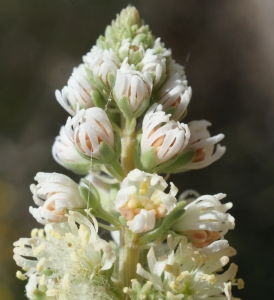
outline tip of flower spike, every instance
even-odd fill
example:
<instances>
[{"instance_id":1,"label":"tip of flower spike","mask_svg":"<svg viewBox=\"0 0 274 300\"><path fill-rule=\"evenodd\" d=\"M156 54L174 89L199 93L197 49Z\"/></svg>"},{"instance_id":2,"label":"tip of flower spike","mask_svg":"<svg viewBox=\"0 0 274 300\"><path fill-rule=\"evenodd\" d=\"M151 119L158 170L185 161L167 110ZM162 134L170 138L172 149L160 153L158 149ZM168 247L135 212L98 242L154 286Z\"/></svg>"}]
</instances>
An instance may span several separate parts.
<instances>
[{"instance_id":1,"label":"tip of flower spike","mask_svg":"<svg viewBox=\"0 0 274 300\"><path fill-rule=\"evenodd\" d=\"M123 9L119 15L117 15L116 22L127 27L132 27L130 26L136 25L140 26L140 16L138 10L133 6L129 5L127 8Z\"/></svg>"}]
</instances>

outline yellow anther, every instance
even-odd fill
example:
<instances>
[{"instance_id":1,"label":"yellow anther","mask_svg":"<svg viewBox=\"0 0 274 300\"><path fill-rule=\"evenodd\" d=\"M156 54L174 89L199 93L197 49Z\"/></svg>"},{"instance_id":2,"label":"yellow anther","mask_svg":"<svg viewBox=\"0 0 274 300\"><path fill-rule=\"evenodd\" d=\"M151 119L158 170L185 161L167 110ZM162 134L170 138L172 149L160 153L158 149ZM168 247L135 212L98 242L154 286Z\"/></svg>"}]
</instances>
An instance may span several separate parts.
<instances>
[{"instance_id":1,"label":"yellow anther","mask_svg":"<svg viewBox=\"0 0 274 300\"><path fill-rule=\"evenodd\" d=\"M40 253L46 248L46 244L43 243L41 244L37 247L35 248L33 252L34 256L36 256Z\"/></svg>"},{"instance_id":2,"label":"yellow anther","mask_svg":"<svg viewBox=\"0 0 274 300\"><path fill-rule=\"evenodd\" d=\"M145 181L140 184L139 194L140 196L144 196L147 192L149 187L149 181L147 178Z\"/></svg>"},{"instance_id":3,"label":"yellow anther","mask_svg":"<svg viewBox=\"0 0 274 300\"><path fill-rule=\"evenodd\" d=\"M216 282L216 278L214 274L209 275L207 274L201 274L200 277L202 279L206 281L207 281L212 284Z\"/></svg>"},{"instance_id":4,"label":"yellow anther","mask_svg":"<svg viewBox=\"0 0 274 300\"><path fill-rule=\"evenodd\" d=\"M37 272L41 272L43 270L46 263L46 258L44 257L40 259L37 264L36 267Z\"/></svg>"},{"instance_id":5,"label":"yellow anther","mask_svg":"<svg viewBox=\"0 0 274 300\"><path fill-rule=\"evenodd\" d=\"M189 271L183 271L185 272L181 272L181 273L176 279L176 281L180 281L179 282L190 276L190 275Z\"/></svg>"},{"instance_id":6,"label":"yellow anther","mask_svg":"<svg viewBox=\"0 0 274 300\"><path fill-rule=\"evenodd\" d=\"M38 232L38 229L37 228L33 228L35 229L32 229L31 234L31 238L37 237L36 236Z\"/></svg>"},{"instance_id":7,"label":"yellow anther","mask_svg":"<svg viewBox=\"0 0 274 300\"><path fill-rule=\"evenodd\" d=\"M131 196L127 204L127 206L132 209L133 209L137 208L140 204L139 198L136 196L135 197Z\"/></svg>"},{"instance_id":8,"label":"yellow anther","mask_svg":"<svg viewBox=\"0 0 274 300\"><path fill-rule=\"evenodd\" d=\"M239 278L237 281L238 285L238 289L243 289L244 287L244 283L243 279Z\"/></svg>"},{"instance_id":9,"label":"yellow anther","mask_svg":"<svg viewBox=\"0 0 274 300\"><path fill-rule=\"evenodd\" d=\"M165 271L171 274L176 277L180 274L180 266L179 264L175 262L176 263L171 264L173 265L167 264L166 263L165 270Z\"/></svg>"},{"instance_id":10,"label":"yellow anther","mask_svg":"<svg viewBox=\"0 0 274 300\"><path fill-rule=\"evenodd\" d=\"M49 234L56 239L61 240L62 238L62 236L56 231L52 229L50 231L49 229Z\"/></svg>"},{"instance_id":11,"label":"yellow anther","mask_svg":"<svg viewBox=\"0 0 274 300\"><path fill-rule=\"evenodd\" d=\"M17 271L16 273L16 277L21 280L26 280L27 278L28 277L24 275L21 271Z\"/></svg>"},{"instance_id":12,"label":"yellow anther","mask_svg":"<svg viewBox=\"0 0 274 300\"><path fill-rule=\"evenodd\" d=\"M39 229L38 232L38 237L43 238L44 236L44 229Z\"/></svg>"},{"instance_id":13,"label":"yellow anther","mask_svg":"<svg viewBox=\"0 0 274 300\"><path fill-rule=\"evenodd\" d=\"M169 283L170 288L177 292L180 292L182 289L182 285L180 283L173 281L171 281L170 285Z\"/></svg>"}]
</instances>

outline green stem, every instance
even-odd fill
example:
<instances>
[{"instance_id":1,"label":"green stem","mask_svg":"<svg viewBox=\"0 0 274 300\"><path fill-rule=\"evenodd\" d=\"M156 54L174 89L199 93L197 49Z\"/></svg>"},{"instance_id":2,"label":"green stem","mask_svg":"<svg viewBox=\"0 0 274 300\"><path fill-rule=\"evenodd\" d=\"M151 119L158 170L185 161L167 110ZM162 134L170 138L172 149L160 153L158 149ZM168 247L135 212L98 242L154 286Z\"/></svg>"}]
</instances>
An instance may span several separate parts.
<instances>
[{"instance_id":1,"label":"green stem","mask_svg":"<svg viewBox=\"0 0 274 300\"><path fill-rule=\"evenodd\" d=\"M94 214L95 216L100 218L104 220L113 225L115 226L113 227L116 227L120 228L121 225L118 219L109 213L105 211L105 210L101 208L102 209L98 209L94 210Z\"/></svg>"},{"instance_id":2,"label":"green stem","mask_svg":"<svg viewBox=\"0 0 274 300\"><path fill-rule=\"evenodd\" d=\"M122 232L125 230L121 230L120 235L121 233L120 239L119 264L119 272L120 276L119 278L123 289L125 287L130 287L132 279L136 279L137 277L136 270L138 262L139 264L139 259L140 247L138 243L138 236L135 234L127 232Z\"/></svg>"},{"instance_id":3,"label":"green stem","mask_svg":"<svg viewBox=\"0 0 274 300\"><path fill-rule=\"evenodd\" d=\"M121 182L125 177L125 174L123 169L118 161L113 162L111 165L105 165L106 168L109 173L114 177Z\"/></svg>"}]
</instances>

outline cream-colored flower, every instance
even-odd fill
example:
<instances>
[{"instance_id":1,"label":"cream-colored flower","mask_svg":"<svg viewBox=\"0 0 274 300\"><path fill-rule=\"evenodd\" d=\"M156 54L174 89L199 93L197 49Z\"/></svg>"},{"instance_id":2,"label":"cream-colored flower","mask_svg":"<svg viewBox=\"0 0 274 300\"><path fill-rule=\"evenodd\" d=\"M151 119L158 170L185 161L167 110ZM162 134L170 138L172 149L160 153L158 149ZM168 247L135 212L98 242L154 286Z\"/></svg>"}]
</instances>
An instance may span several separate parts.
<instances>
[{"instance_id":1,"label":"cream-colored flower","mask_svg":"<svg viewBox=\"0 0 274 300\"><path fill-rule=\"evenodd\" d=\"M169 194L163 192L168 185L164 179L160 176L143 172L137 169L136 170L131 171L121 184L121 188L118 192L114 203L117 211L118 211L127 219L127 224L132 232L139 233L145 232L154 229L156 218L162 218L173 210L176 205L176 200L175 196L177 192L177 188L171 183L171 189Z\"/></svg>"},{"instance_id":2,"label":"cream-colored flower","mask_svg":"<svg viewBox=\"0 0 274 300\"><path fill-rule=\"evenodd\" d=\"M162 105L156 104L152 105L145 115L143 122L142 128L143 132L141 140L141 156L147 150L151 147L154 147L156 151L156 158L154 164L155 167L169 160L175 156L181 153L188 143L190 133L187 125L183 123L180 123L170 119L170 115L165 114L162 110Z\"/></svg>"},{"instance_id":3,"label":"cream-colored flower","mask_svg":"<svg viewBox=\"0 0 274 300\"><path fill-rule=\"evenodd\" d=\"M221 204L220 200L221 200L227 195L223 194L218 194L213 196L209 195L201 196L184 207L185 211L181 218L176 221L172 226L172 228L175 232L187 234L191 238L193 246L200 248L206 247L215 242L214 247L216 247L219 242L224 246L228 246L227 242L219 241L215 241L223 237L230 229L234 229L235 225L235 219L226 211L232 207L232 203Z\"/></svg>"},{"instance_id":4,"label":"cream-colored flower","mask_svg":"<svg viewBox=\"0 0 274 300\"><path fill-rule=\"evenodd\" d=\"M57 136L53 145L52 150L52 154L54 158L59 164L68 169L80 174L87 174L90 168L90 162L82 157L77 150L75 145L68 137L66 133L65 128L63 125L60 130L59 136Z\"/></svg>"},{"instance_id":5,"label":"cream-colored flower","mask_svg":"<svg viewBox=\"0 0 274 300\"><path fill-rule=\"evenodd\" d=\"M76 69L75 67L71 76L68 81L67 85L61 91L56 90L55 94L57 100L64 109L73 116L75 115L77 111L83 108L87 109L94 106L93 101L91 95L91 91L96 90L89 81L87 73L83 64L81 64Z\"/></svg>"},{"instance_id":6,"label":"cream-colored flower","mask_svg":"<svg viewBox=\"0 0 274 300\"><path fill-rule=\"evenodd\" d=\"M69 117L66 124L66 130L67 134L76 146L80 152L87 156L94 157L92 158L100 159L100 150L99 146L102 141L112 147L114 146L114 136L111 124L107 115L104 110L98 107L94 107L89 109L79 111L73 118Z\"/></svg>"},{"instance_id":7,"label":"cream-colored flower","mask_svg":"<svg viewBox=\"0 0 274 300\"><path fill-rule=\"evenodd\" d=\"M223 249L208 257L189 243L185 237L180 237L173 239L169 235L168 242L171 251L169 255L158 258L155 257L153 248L152 247L147 255L149 271L145 271L139 263L137 266L137 273L151 282L158 293L154 294L159 298L166 298L174 300L185 299L193 300L217 298L231 300L231 282L228 280L233 280L237 270L237 265L231 264L227 271L217 275L218 270L229 262L229 257L235 255L236 251L230 247Z\"/></svg>"},{"instance_id":8,"label":"cream-colored flower","mask_svg":"<svg viewBox=\"0 0 274 300\"><path fill-rule=\"evenodd\" d=\"M78 185L72 180L68 177L64 175L56 173L46 173L38 172L34 179L39 183L37 185L33 184L30 187L33 194L33 199L38 208L30 207L30 212L35 218L39 223L43 224L52 223L65 222L67 219L65 215L66 209L81 208L86 208L86 203L82 199L78 191Z\"/></svg>"},{"instance_id":9,"label":"cream-colored flower","mask_svg":"<svg viewBox=\"0 0 274 300\"><path fill-rule=\"evenodd\" d=\"M163 105L163 110L166 111L172 108L174 109L173 118L175 120L179 120L184 114L190 101L192 93L191 87L187 87L187 82L181 79L181 76L177 73L176 73L166 81L164 85L160 88L159 93L159 103Z\"/></svg>"},{"instance_id":10,"label":"cream-colored flower","mask_svg":"<svg viewBox=\"0 0 274 300\"><path fill-rule=\"evenodd\" d=\"M114 97L117 104L126 117L139 117L148 107L152 90L152 80L151 75L147 72L143 72L136 71L135 66L127 64L127 58L123 63L121 69L117 70L117 75L113 93L114 93Z\"/></svg>"},{"instance_id":11,"label":"cream-colored flower","mask_svg":"<svg viewBox=\"0 0 274 300\"><path fill-rule=\"evenodd\" d=\"M101 271L110 269L116 258L116 256L109 243L103 240L98 237L98 225L94 217L87 210L86 212L89 219L77 212L70 211L68 218L68 223L46 225L45 229L46 235L41 237L36 235L31 238L20 239L14 243L14 258L18 266L29 269L24 275L30 278L26 287L27 295L30 299L36 299L33 295L39 291L47 299L65 299L94 299L98 296L102 299L113 299L108 293L109 288L106 277L100 274Z\"/></svg>"}]
</instances>

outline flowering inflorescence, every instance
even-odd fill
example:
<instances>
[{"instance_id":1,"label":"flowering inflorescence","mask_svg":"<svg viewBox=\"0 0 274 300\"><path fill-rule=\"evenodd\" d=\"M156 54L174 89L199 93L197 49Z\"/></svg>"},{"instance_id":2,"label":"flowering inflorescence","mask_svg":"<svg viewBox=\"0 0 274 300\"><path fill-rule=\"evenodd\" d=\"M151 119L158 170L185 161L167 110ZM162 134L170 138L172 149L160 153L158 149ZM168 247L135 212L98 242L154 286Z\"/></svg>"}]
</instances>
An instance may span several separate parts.
<instances>
[{"instance_id":1,"label":"flowering inflorescence","mask_svg":"<svg viewBox=\"0 0 274 300\"><path fill-rule=\"evenodd\" d=\"M176 63L172 57L171 50L166 48L159 38L155 38L139 16L138 11L130 6L121 12L83 59L83 63L75 68L65 87L56 93L57 100L70 115L55 141L52 150L54 159L65 168L84 176L78 184L68 177L57 173L37 173L35 179L38 183L30 185L36 207L30 207L30 212L39 223L45 225L44 229L34 229L30 238L19 239L14 245L14 260L25 272L17 271L17 278L27 280L26 295L31 300L54 299L176 299L231 299L231 283L235 284L236 266L232 263L227 270L220 273L220 269L228 263L229 257L235 254L224 235L235 226L234 218L226 211L232 207L232 203L220 203L225 194L208 195L186 199L184 194L177 198L178 189L172 182L166 183L169 174L202 168L214 162L224 154L226 148L218 144L224 137L223 133L212 137L207 128L211 124L204 120L186 123L182 121L186 115L192 92L187 82L184 67ZM107 241L99 237L98 227L110 231L114 241Z\"/></svg>"}]
</instances>

